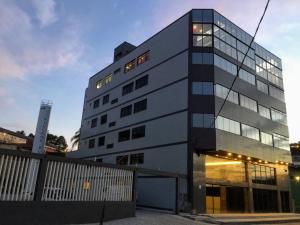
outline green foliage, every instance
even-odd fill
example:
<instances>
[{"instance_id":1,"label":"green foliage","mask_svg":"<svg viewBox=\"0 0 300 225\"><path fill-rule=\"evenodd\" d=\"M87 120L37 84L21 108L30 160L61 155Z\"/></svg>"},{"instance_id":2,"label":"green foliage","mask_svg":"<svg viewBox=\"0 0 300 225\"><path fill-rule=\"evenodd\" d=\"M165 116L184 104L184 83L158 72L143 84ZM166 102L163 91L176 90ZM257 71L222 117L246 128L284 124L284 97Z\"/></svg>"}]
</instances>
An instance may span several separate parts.
<instances>
[{"instance_id":1,"label":"green foliage","mask_svg":"<svg viewBox=\"0 0 300 225\"><path fill-rule=\"evenodd\" d=\"M46 144L47 146L54 147L57 151L64 152L65 152L68 146L64 137L65 136L60 136L54 135L50 133L47 134ZM34 135L31 133L27 136L30 138L34 139Z\"/></svg>"},{"instance_id":2,"label":"green foliage","mask_svg":"<svg viewBox=\"0 0 300 225\"><path fill-rule=\"evenodd\" d=\"M72 148L73 148L77 145L78 146L80 138L80 129L77 131L76 131L74 135L71 139L72 144Z\"/></svg>"},{"instance_id":3,"label":"green foliage","mask_svg":"<svg viewBox=\"0 0 300 225\"><path fill-rule=\"evenodd\" d=\"M49 146L54 147L59 151L65 151L68 146L64 137L62 136L58 136L48 133L47 135L46 144Z\"/></svg>"}]
</instances>

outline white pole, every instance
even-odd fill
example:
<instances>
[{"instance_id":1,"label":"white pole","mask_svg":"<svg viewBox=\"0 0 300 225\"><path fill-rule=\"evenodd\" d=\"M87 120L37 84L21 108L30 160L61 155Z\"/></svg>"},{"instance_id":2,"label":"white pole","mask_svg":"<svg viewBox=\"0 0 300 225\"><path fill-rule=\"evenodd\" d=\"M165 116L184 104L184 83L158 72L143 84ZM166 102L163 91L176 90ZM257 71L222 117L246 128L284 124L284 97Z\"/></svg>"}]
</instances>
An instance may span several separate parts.
<instances>
[{"instance_id":1,"label":"white pole","mask_svg":"<svg viewBox=\"0 0 300 225\"><path fill-rule=\"evenodd\" d=\"M34 140L33 142L32 153L43 154L45 153L45 146L47 135L48 127L50 116L52 104L49 100L43 100L41 103L39 114ZM27 200L32 200L34 195L35 185L36 185L39 163L41 163L37 160L31 158L27 175L25 193L26 197L30 199Z\"/></svg>"},{"instance_id":2,"label":"white pole","mask_svg":"<svg viewBox=\"0 0 300 225\"><path fill-rule=\"evenodd\" d=\"M51 110L52 104L50 101L47 101L43 100L40 107L40 110L37 124L36 129L33 145L32 152L35 153L44 154L44 149L46 141L47 134L49 121L50 117Z\"/></svg>"}]
</instances>

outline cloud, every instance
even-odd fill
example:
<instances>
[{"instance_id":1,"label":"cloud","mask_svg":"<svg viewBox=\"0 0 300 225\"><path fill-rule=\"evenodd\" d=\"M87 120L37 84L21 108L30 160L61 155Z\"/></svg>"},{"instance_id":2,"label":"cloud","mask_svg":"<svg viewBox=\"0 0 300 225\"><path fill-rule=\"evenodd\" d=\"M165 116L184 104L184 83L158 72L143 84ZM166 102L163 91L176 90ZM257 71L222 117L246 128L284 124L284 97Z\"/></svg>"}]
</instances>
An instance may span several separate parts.
<instances>
[{"instance_id":1,"label":"cloud","mask_svg":"<svg viewBox=\"0 0 300 225\"><path fill-rule=\"evenodd\" d=\"M65 18L60 23L55 12L55 2L52 0L32 0L37 15L20 7L17 1L0 1L0 79L22 78L23 79L29 76L40 74L46 74L53 70L71 67L78 62L85 48L83 43L80 38L82 30L76 20L69 18ZM55 30L46 27L57 20ZM39 18L40 24L43 28L42 30L34 21L35 16Z\"/></svg>"},{"instance_id":2,"label":"cloud","mask_svg":"<svg viewBox=\"0 0 300 225\"><path fill-rule=\"evenodd\" d=\"M49 25L50 25L58 20L58 17L55 12L55 4L54 0L32 0L32 3L36 11L36 15L39 20L40 24L41 27L45 27Z\"/></svg>"}]
</instances>

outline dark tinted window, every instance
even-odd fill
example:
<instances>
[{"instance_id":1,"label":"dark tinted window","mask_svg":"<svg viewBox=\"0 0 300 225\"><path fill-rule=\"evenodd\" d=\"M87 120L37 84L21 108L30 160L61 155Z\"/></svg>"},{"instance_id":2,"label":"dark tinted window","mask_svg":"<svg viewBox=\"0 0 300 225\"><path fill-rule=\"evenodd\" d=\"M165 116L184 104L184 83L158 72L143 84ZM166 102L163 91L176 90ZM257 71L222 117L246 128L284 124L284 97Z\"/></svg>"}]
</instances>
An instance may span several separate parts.
<instances>
[{"instance_id":1,"label":"dark tinted window","mask_svg":"<svg viewBox=\"0 0 300 225\"><path fill-rule=\"evenodd\" d=\"M105 136L101 136L103 137L99 137L98 140L98 146L104 146L105 144Z\"/></svg>"},{"instance_id":2,"label":"dark tinted window","mask_svg":"<svg viewBox=\"0 0 300 225\"><path fill-rule=\"evenodd\" d=\"M214 93L214 87L212 82L193 82L192 85L192 93L195 95L213 95Z\"/></svg>"},{"instance_id":3,"label":"dark tinted window","mask_svg":"<svg viewBox=\"0 0 300 225\"><path fill-rule=\"evenodd\" d=\"M107 104L109 101L109 94L108 94L104 96L103 99L103 104Z\"/></svg>"},{"instance_id":4,"label":"dark tinted window","mask_svg":"<svg viewBox=\"0 0 300 225\"><path fill-rule=\"evenodd\" d=\"M141 126L140 126L132 129L132 139L135 139L145 137L145 125Z\"/></svg>"},{"instance_id":5,"label":"dark tinted window","mask_svg":"<svg viewBox=\"0 0 300 225\"><path fill-rule=\"evenodd\" d=\"M198 53L192 53L192 63L195 64L213 64L213 59L214 55L211 53L202 53L196 52Z\"/></svg>"},{"instance_id":6,"label":"dark tinted window","mask_svg":"<svg viewBox=\"0 0 300 225\"><path fill-rule=\"evenodd\" d=\"M112 143L110 144L109 144L105 147L108 149L115 147L114 146L114 144Z\"/></svg>"},{"instance_id":7,"label":"dark tinted window","mask_svg":"<svg viewBox=\"0 0 300 225\"><path fill-rule=\"evenodd\" d=\"M116 98L112 100L111 103L112 104L114 104L118 102L118 98Z\"/></svg>"},{"instance_id":8,"label":"dark tinted window","mask_svg":"<svg viewBox=\"0 0 300 225\"><path fill-rule=\"evenodd\" d=\"M120 115L120 117L123 117L128 116L132 114L132 105L128 105L128 106L121 108Z\"/></svg>"},{"instance_id":9,"label":"dark tinted window","mask_svg":"<svg viewBox=\"0 0 300 225\"><path fill-rule=\"evenodd\" d=\"M109 127L112 127L116 125L116 122L110 122L109 125Z\"/></svg>"},{"instance_id":10,"label":"dark tinted window","mask_svg":"<svg viewBox=\"0 0 300 225\"><path fill-rule=\"evenodd\" d=\"M94 118L93 120L92 118L91 124L91 128L93 128L97 126L97 124L98 118Z\"/></svg>"},{"instance_id":11,"label":"dark tinted window","mask_svg":"<svg viewBox=\"0 0 300 225\"><path fill-rule=\"evenodd\" d=\"M130 164L134 164L132 165L139 164L143 164L144 162L144 153L140 153L136 154L132 154L130 157Z\"/></svg>"},{"instance_id":12,"label":"dark tinted window","mask_svg":"<svg viewBox=\"0 0 300 225\"><path fill-rule=\"evenodd\" d=\"M133 82L128 84L124 86L123 87L122 94L123 96L132 92L133 91L134 83Z\"/></svg>"},{"instance_id":13,"label":"dark tinted window","mask_svg":"<svg viewBox=\"0 0 300 225\"><path fill-rule=\"evenodd\" d=\"M118 137L119 142L121 142L126 141L130 139L130 130L127 130L119 132L119 139Z\"/></svg>"},{"instance_id":14,"label":"dark tinted window","mask_svg":"<svg viewBox=\"0 0 300 225\"><path fill-rule=\"evenodd\" d=\"M107 121L107 114L103 115L101 117L101 124L105 124Z\"/></svg>"},{"instance_id":15,"label":"dark tinted window","mask_svg":"<svg viewBox=\"0 0 300 225\"><path fill-rule=\"evenodd\" d=\"M134 103L134 113L139 113L137 112L143 111L147 109L147 99L144 99L144 100Z\"/></svg>"},{"instance_id":16,"label":"dark tinted window","mask_svg":"<svg viewBox=\"0 0 300 225\"><path fill-rule=\"evenodd\" d=\"M102 158L98 158L97 157L96 162L103 162L103 159Z\"/></svg>"},{"instance_id":17,"label":"dark tinted window","mask_svg":"<svg viewBox=\"0 0 300 225\"><path fill-rule=\"evenodd\" d=\"M114 73L115 74L116 74L120 73L121 69L122 68L119 68L115 70Z\"/></svg>"},{"instance_id":18,"label":"dark tinted window","mask_svg":"<svg viewBox=\"0 0 300 225\"><path fill-rule=\"evenodd\" d=\"M119 165L128 165L128 157L129 159L128 155L123 155L121 156L117 156L116 159L116 164Z\"/></svg>"},{"instance_id":19,"label":"dark tinted window","mask_svg":"<svg viewBox=\"0 0 300 225\"><path fill-rule=\"evenodd\" d=\"M95 146L95 139L90 139L88 143L88 147L90 148L94 148Z\"/></svg>"},{"instance_id":20,"label":"dark tinted window","mask_svg":"<svg viewBox=\"0 0 300 225\"><path fill-rule=\"evenodd\" d=\"M141 78L136 80L135 83L135 89L138 89L142 87L147 85L148 83L148 75L145 76Z\"/></svg>"},{"instance_id":21,"label":"dark tinted window","mask_svg":"<svg viewBox=\"0 0 300 225\"><path fill-rule=\"evenodd\" d=\"M98 99L96 100L95 100L93 104L93 108L98 108L99 106L100 100Z\"/></svg>"}]
</instances>

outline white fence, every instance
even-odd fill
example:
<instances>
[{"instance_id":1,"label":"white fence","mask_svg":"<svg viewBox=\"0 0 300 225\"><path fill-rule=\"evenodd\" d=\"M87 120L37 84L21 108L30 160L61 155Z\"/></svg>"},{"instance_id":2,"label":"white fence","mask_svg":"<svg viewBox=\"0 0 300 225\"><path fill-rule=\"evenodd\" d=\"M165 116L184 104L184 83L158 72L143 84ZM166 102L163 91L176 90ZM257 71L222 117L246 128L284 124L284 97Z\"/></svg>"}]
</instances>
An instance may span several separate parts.
<instances>
[{"instance_id":1,"label":"white fence","mask_svg":"<svg viewBox=\"0 0 300 225\"><path fill-rule=\"evenodd\" d=\"M0 158L0 201L29 201L33 200L34 196L39 165L39 159L29 158L19 156L5 155L1 155Z\"/></svg>"},{"instance_id":2,"label":"white fence","mask_svg":"<svg viewBox=\"0 0 300 225\"><path fill-rule=\"evenodd\" d=\"M82 165L74 163L67 163L63 162L49 161L47 167L47 171L44 186L42 200L47 201L132 201L132 193L133 173L132 171L114 168L101 167L88 165Z\"/></svg>"},{"instance_id":3,"label":"white fence","mask_svg":"<svg viewBox=\"0 0 300 225\"><path fill-rule=\"evenodd\" d=\"M0 154L0 201L33 201L37 192L36 187L40 186L41 196L39 200L44 201L133 201L132 194L134 178L134 173L132 170L122 169L112 166L103 166L96 163L92 163L82 160L82 162L66 159L62 159L58 160L40 157L33 157L15 154ZM47 164L44 169L40 165L42 162ZM42 180L42 184L38 185L39 180Z\"/></svg>"}]
</instances>

